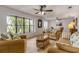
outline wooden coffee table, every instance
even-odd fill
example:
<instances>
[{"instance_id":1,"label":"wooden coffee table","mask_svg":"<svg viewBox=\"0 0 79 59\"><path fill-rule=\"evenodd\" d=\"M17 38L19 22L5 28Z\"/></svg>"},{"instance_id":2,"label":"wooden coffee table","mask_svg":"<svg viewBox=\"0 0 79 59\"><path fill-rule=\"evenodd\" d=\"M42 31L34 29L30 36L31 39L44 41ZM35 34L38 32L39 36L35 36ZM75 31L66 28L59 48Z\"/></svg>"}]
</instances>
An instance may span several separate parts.
<instances>
[{"instance_id":1,"label":"wooden coffee table","mask_svg":"<svg viewBox=\"0 0 79 59\"><path fill-rule=\"evenodd\" d=\"M43 39L38 39L36 40L36 44L38 48L43 49L49 45L49 39L47 38Z\"/></svg>"}]
</instances>

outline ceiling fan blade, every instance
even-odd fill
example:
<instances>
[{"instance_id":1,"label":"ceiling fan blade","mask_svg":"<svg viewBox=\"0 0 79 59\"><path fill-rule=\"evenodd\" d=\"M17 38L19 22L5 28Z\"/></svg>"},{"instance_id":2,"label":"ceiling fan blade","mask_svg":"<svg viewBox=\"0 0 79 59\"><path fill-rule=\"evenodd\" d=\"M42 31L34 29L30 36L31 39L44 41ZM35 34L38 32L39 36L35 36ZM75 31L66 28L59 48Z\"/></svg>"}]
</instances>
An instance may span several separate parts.
<instances>
[{"instance_id":1,"label":"ceiling fan blade","mask_svg":"<svg viewBox=\"0 0 79 59\"><path fill-rule=\"evenodd\" d=\"M33 10L40 11L39 9L35 9Z\"/></svg>"},{"instance_id":2,"label":"ceiling fan blade","mask_svg":"<svg viewBox=\"0 0 79 59\"><path fill-rule=\"evenodd\" d=\"M52 12L54 10L43 10L47 12Z\"/></svg>"},{"instance_id":3,"label":"ceiling fan blade","mask_svg":"<svg viewBox=\"0 0 79 59\"><path fill-rule=\"evenodd\" d=\"M36 14L40 13L38 12L34 13Z\"/></svg>"}]
</instances>

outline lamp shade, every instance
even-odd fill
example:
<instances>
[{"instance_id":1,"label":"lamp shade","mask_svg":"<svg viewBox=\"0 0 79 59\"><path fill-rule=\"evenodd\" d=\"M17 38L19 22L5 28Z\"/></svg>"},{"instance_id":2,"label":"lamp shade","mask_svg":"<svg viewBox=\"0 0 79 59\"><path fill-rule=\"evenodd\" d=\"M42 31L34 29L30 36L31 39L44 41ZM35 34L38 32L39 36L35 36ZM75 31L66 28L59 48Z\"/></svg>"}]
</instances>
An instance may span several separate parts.
<instances>
[{"instance_id":1,"label":"lamp shade","mask_svg":"<svg viewBox=\"0 0 79 59\"><path fill-rule=\"evenodd\" d=\"M73 29L75 25L75 24L76 23L72 22L68 24L68 29Z\"/></svg>"}]
</instances>

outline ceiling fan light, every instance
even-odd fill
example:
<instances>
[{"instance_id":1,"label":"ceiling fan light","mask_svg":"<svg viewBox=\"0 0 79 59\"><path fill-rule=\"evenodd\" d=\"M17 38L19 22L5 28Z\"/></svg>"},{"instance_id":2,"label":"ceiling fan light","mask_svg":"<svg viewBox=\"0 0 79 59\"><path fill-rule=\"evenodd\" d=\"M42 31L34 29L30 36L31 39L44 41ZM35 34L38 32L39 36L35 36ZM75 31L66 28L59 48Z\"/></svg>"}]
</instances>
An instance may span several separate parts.
<instances>
[{"instance_id":1,"label":"ceiling fan light","mask_svg":"<svg viewBox=\"0 0 79 59\"><path fill-rule=\"evenodd\" d=\"M42 14L43 16L45 12L44 11L40 13Z\"/></svg>"},{"instance_id":2,"label":"ceiling fan light","mask_svg":"<svg viewBox=\"0 0 79 59\"><path fill-rule=\"evenodd\" d=\"M39 12L38 14L43 15L45 14L44 10L43 12Z\"/></svg>"}]
</instances>

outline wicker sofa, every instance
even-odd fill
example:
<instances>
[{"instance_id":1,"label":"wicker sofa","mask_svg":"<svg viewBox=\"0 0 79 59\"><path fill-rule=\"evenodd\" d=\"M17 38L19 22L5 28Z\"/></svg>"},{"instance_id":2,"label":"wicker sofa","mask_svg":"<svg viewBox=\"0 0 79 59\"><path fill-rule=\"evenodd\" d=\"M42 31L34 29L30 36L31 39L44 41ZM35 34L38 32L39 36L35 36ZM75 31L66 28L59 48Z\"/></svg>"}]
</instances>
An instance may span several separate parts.
<instances>
[{"instance_id":1,"label":"wicker sofa","mask_svg":"<svg viewBox=\"0 0 79 59\"><path fill-rule=\"evenodd\" d=\"M24 40L4 40L0 41L0 53L24 53L25 51Z\"/></svg>"},{"instance_id":2,"label":"wicker sofa","mask_svg":"<svg viewBox=\"0 0 79 59\"><path fill-rule=\"evenodd\" d=\"M70 44L68 39L65 39L61 40L61 39L58 41L56 41L56 46L55 47L51 46L48 50L47 52L50 53L79 53L79 48L75 47L74 47Z\"/></svg>"}]
</instances>

